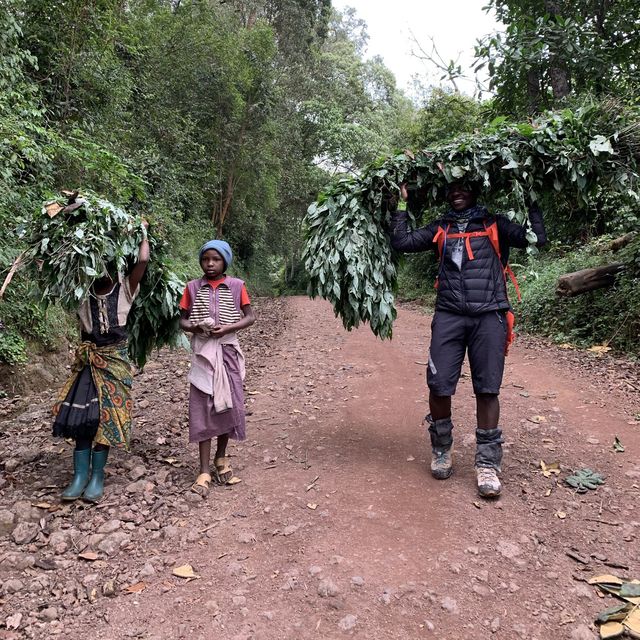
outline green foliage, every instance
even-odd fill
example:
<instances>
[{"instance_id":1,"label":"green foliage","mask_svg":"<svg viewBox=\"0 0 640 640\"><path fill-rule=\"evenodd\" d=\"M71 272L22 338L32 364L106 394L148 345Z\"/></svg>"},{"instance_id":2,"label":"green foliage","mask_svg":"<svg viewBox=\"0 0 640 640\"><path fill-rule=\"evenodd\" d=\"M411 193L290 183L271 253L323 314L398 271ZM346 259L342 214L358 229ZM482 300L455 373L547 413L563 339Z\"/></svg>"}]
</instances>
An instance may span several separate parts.
<instances>
[{"instance_id":1,"label":"green foliage","mask_svg":"<svg viewBox=\"0 0 640 640\"><path fill-rule=\"evenodd\" d=\"M29 227L29 246L24 255L26 263L33 268L33 279L39 284L41 301L46 306L56 301L70 310L75 310L81 301L91 294L90 289L94 282L105 276L116 282L120 274L128 272L137 259L139 246L145 234L141 219L124 211L110 202L90 192L80 195L73 193L69 198L58 198L46 202L39 213L32 218ZM174 346L183 342L179 326L180 313L178 303L184 285L162 261L162 242L151 237L152 256L127 322L129 333L129 351L133 360L142 368L152 350L167 345Z\"/></svg>"},{"instance_id":2,"label":"green foliage","mask_svg":"<svg viewBox=\"0 0 640 640\"><path fill-rule=\"evenodd\" d=\"M414 154L407 152L369 164L357 179L341 179L329 187L308 210L308 238L305 250L305 265L310 276L309 293L329 299L348 329L362 321L368 322L376 335L389 338L395 313L394 299L398 261L389 249L385 229L386 218L383 208L383 194L398 194L398 184L411 181L418 187L421 207L437 205L441 201L445 185L455 181L471 181L482 184L486 194L497 196L507 190L524 211L526 197L536 199L536 193L555 190L588 204L590 195L599 187L635 199L637 155L635 137L640 115L636 109L614 109L607 103L571 111L551 112L532 122L510 123L504 119L496 120L481 134L463 136L452 142L422 150Z\"/></svg>"},{"instance_id":3,"label":"green foliage","mask_svg":"<svg viewBox=\"0 0 640 640\"><path fill-rule=\"evenodd\" d=\"M603 343L618 351L640 355L640 345L638 341L640 330L640 240L635 242L618 255L613 256L603 252L602 248L611 237L603 237L600 241L573 250L553 251L524 272L518 274L523 298L522 304L517 307L518 326L523 330L547 336L561 343L570 343L585 347ZM626 271L618 276L613 287L585 293L572 298L559 298L554 294L558 278L566 273L603 265L615 260L622 260L628 265Z\"/></svg>"},{"instance_id":4,"label":"green foliage","mask_svg":"<svg viewBox=\"0 0 640 640\"><path fill-rule=\"evenodd\" d=\"M446 142L463 134L470 134L483 125L482 105L477 101L462 94L438 88L432 88L418 113L417 124L417 129L414 135L413 144L414 148L421 148Z\"/></svg>"},{"instance_id":5,"label":"green foliage","mask_svg":"<svg viewBox=\"0 0 640 640\"><path fill-rule=\"evenodd\" d=\"M0 361L10 365L23 364L28 361L25 340L17 332L4 330L0 329Z\"/></svg>"},{"instance_id":6,"label":"green foliage","mask_svg":"<svg viewBox=\"0 0 640 640\"><path fill-rule=\"evenodd\" d=\"M490 89L495 92L495 107L499 114L520 115L557 107L560 100L569 94L622 95L637 95L640 79L636 63L640 50L640 43L637 37L638 13L636 0L621 0L611 2L584 0L490 0L487 9L495 12L497 18L505 27L504 31L488 35L481 40L476 48L477 68L487 67L490 78Z\"/></svg>"},{"instance_id":7,"label":"green foliage","mask_svg":"<svg viewBox=\"0 0 640 640\"><path fill-rule=\"evenodd\" d=\"M390 338L392 334L392 325L396 315L393 293L397 276L397 256L393 254L385 230L385 216L379 205L380 195L371 189L368 194L359 189L355 181L342 179L316 202L309 207L307 217L309 229L308 241L305 250L305 266L310 278L307 292L312 296L320 295L332 303L336 316L340 315L347 330L359 326L361 321L368 322L373 332L382 338Z\"/></svg>"},{"instance_id":8,"label":"green foliage","mask_svg":"<svg viewBox=\"0 0 640 640\"><path fill-rule=\"evenodd\" d=\"M143 234L142 222L110 202L90 192L86 192L81 195L50 200L44 204L39 214L35 215L29 226L29 247L25 255L26 261L42 265L37 273L41 288L42 299L46 303L59 301L63 306L73 309L89 294L89 290L95 279L108 276L116 280L117 274L126 272L129 262L135 259Z\"/></svg>"},{"instance_id":9,"label":"green foliage","mask_svg":"<svg viewBox=\"0 0 640 640\"><path fill-rule=\"evenodd\" d=\"M149 265L141 284L140 292L133 305L127 322L129 337L129 355L141 369L152 351L167 346L186 346L187 342L179 327L180 311L178 303L184 288L184 283L180 280L156 258Z\"/></svg>"}]
</instances>

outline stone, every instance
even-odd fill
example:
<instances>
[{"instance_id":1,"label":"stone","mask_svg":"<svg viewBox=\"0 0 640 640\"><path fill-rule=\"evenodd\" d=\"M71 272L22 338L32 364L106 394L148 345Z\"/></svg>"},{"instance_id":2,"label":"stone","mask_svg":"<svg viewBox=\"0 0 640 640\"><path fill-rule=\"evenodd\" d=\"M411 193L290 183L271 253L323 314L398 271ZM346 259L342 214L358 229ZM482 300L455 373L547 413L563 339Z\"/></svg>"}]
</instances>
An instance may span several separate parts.
<instances>
[{"instance_id":1,"label":"stone","mask_svg":"<svg viewBox=\"0 0 640 640\"><path fill-rule=\"evenodd\" d=\"M58 619L58 611L56 607L48 607L40 612L39 616L41 620L48 622Z\"/></svg>"},{"instance_id":2,"label":"stone","mask_svg":"<svg viewBox=\"0 0 640 640\"><path fill-rule=\"evenodd\" d=\"M1 565L19 570L23 570L35 566L35 556L31 554L26 554L14 552L6 554L2 560Z\"/></svg>"},{"instance_id":3,"label":"stone","mask_svg":"<svg viewBox=\"0 0 640 640\"><path fill-rule=\"evenodd\" d=\"M351 580L351 582L354 586L358 586L359 587L364 585L365 581L363 577L359 576L353 576Z\"/></svg>"},{"instance_id":4,"label":"stone","mask_svg":"<svg viewBox=\"0 0 640 640\"><path fill-rule=\"evenodd\" d=\"M256 543L256 535L249 531L243 530L238 533L237 539L239 543L246 544Z\"/></svg>"},{"instance_id":5,"label":"stone","mask_svg":"<svg viewBox=\"0 0 640 640\"><path fill-rule=\"evenodd\" d=\"M139 573L138 575L141 577L149 577L155 575L156 571L154 567L151 563L147 562L142 568Z\"/></svg>"},{"instance_id":6,"label":"stone","mask_svg":"<svg viewBox=\"0 0 640 640\"><path fill-rule=\"evenodd\" d=\"M7 629L18 629L20 626L22 621L23 615L19 612L7 617L5 622ZM15 638L17 639L18 637L16 634Z\"/></svg>"},{"instance_id":7,"label":"stone","mask_svg":"<svg viewBox=\"0 0 640 640\"><path fill-rule=\"evenodd\" d=\"M100 543L105 539L106 535L102 534L95 533L88 536L87 541L87 547L92 548L97 548Z\"/></svg>"},{"instance_id":8,"label":"stone","mask_svg":"<svg viewBox=\"0 0 640 640\"><path fill-rule=\"evenodd\" d=\"M21 580L17 579L11 579L3 581L5 582L2 585L2 594L9 594L16 593L24 589L24 584Z\"/></svg>"},{"instance_id":9,"label":"stone","mask_svg":"<svg viewBox=\"0 0 640 640\"><path fill-rule=\"evenodd\" d=\"M9 535L13 530L16 522L16 518L15 514L11 511L4 509L0 509L0 536Z\"/></svg>"},{"instance_id":10,"label":"stone","mask_svg":"<svg viewBox=\"0 0 640 640\"><path fill-rule=\"evenodd\" d=\"M98 545L98 549L104 552L108 555L113 555L119 551L124 546L130 542L130 536L124 532L118 531L105 537Z\"/></svg>"},{"instance_id":11,"label":"stone","mask_svg":"<svg viewBox=\"0 0 640 640\"><path fill-rule=\"evenodd\" d=\"M30 501L22 500L13 504L12 509L17 522L38 522L41 516L39 510L33 507L32 506Z\"/></svg>"},{"instance_id":12,"label":"stone","mask_svg":"<svg viewBox=\"0 0 640 640\"><path fill-rule=\"evenodd\" d=\"M15 471L21 464L21 461L17 458L10 458L4 461L4 468L6 472L11 473Z\"/></svg>"},{"instance_id":13,"label":"stone","mask_svg":"<svg viewBox=\"0 0 640 640\"><path fill-rule=\"evenodd\" d=\"M232 601L235 606L244 606L246 603L246 597L241 595L236 595L238 596L233 596Z\"/></svg>"},{"instance_id":14,"label":"stone","mask_svg":"<svg viewBox=\"0 0 640 640\"><path fill-rule=\"evenodd\" d=\"M14 529L12 533L12 538L16 544L20 545L32 543L35 540L40 530L39 526L32 522L20 522Z\"/></svg>"},{"instance_id":15,"label":"stone","mask_svg":"<svg viewBox=\"0 0 640 640\"><path fill-rule=\"evenodd\" d=\"M337 585L329 578L323 578L319 583L317 590L318 595L321 597L331 597L336 596L339 592Z\"/></svg>"},{"instance_id":16,"label":"stone","mask_svg":"<svg viewBox=\"0 0 640 640\"><path fill-rule=\"evenodd\" d=\"M69 546L70 538L68 531L64 530L60 530L52 533L49 538L48 542L49 546L53 549L55 553L59 555L64 553L68 550Z\"/></svg>"},{"instance_id":17,"label":"stone","mask_svg":"<svg viewBox=\"0 0 640 640\"><path fill-rule=\"evenodd\" d=\"M471 589L478 595L482 597L487 597L492 594L492 590L485 584L474 584Z\"/></svg>"},{"instance_id":18,"label":"stone","mask_svg":"<svg viewBox=\"0 0 640 640\"><path fill-rule=\"evenodd\" d=\"M322 572L322 568L320 566L314 565L309 568L308 572L311 577L315 576L321 573Z\"/></svg>"},{"instance_id":19,"label":"stone","mask_svg":"<svg viewBox=\"0 0 640 640\"><path fill-rule=\"evenodd\" d=\"M571 640L596 640L596 634L585 624L580 624L573 629L570 636Z\"/></svg>"},{"instance_id":20,"label":"stone","mask_svg":"<svg viewBox=\"0 0 640 640\"><path fill-rule=\"evenodd\" d=\"M136 494L149 493L153 491L155 487L154 483L143 479L131 483L126 486L125 491L131 494ZM186 494L185 499L188 495L190 494Z\"/></svg>"},{"instance_id":21,"label":"stone","mask_svg":"<svg viewBox=\"0 0 640 640\"><path fill-rule=\"evenodd\" d=\"M501 618L497 617L491 621L490 628L492 632L492 633L496 633L500 628L500 619Z\"/></svg>"},{"instance_id":22,"label":"stone","mask_svg":"<svg viewBox=\"0 0 640 640\"><path fill-rule=\"evenodd\" d=\"M102 594L106 597L112 597L116 595L116 585L114 580L110 580L102 585Z\"/></svg>"},{"instance_id":23,"label":"stone","mask_svg":"<svg viewBox=\"0 0 640 640\"><path fill-rule=\"evenodd\" d=\"M180 532L179 528L173 525L166 525L162 530L162 537L165 539L174 539L178 537Z\"/></svg>"},{"instance_id":24,"label":"stone","mask_svg":"<svg viewBox=\"0 0 640 640\"><path fill-rule=\"evenodd\" d=\"M338 623L339 628L344 631L348 631L352 629L356 626L357 622L357 616L353 614L348 614L341 619Z\"/></svg>"},{"instance_id":25,"label":"stone","mask_svg":"<svg viewBox=\"0 0 640 640\"><path fill-rule=\"evenodd\" d=\"M98 533L109 534L113 533L121 528L122 523L119 519L114 519L103 523L98 529Z\"/></svg>"},{"instance_id":26,"label":"stone","mask_svg":"<svg viewBox=\"0 0 640 640\"><path fill-rule=\"evenodd\" d=\"M147 468L143 465L136 465L128 474L130 479L135 482L139 480L144 477L147 473Z\"/></svg>"},{"instance_id":27,"label":"stone","mask_svg":"<svg viewBox=\"0 0 640 640\"><path fill-rule=\"evenodd\" d=\"M457 603L455 599L447 596L442 599L441 604L441 608L451 614L455 614L459 613L459 609Z\"/></svg>"},{"instance_id":28,"label":"stone","mask_svg":"<svg viewBox=\"0 0 640 640\"><path fill-rule=\"evenodd\" d=\"M496 549L500 555L501 555L505 558L513 560L517 557L522 554L522 548L517 544L503 539L499 539L497 544Z\"/></svg>"},{"instance_id":29,"label":"stone","mask_svg":"<svg viewBox=\"0 0 640 640\"><path fill-rule=\"evenodd\" d=\"M82 582L83 586L87 587L94 584L98 579L100 574L96 573L90 573L92 574L88 574L83 577Z\"/></svg>"},{"instance_id":30,"label":"stone","mask_svg":"<svg viewBox=\"0 0 640 640\"><path fill-rule=\"evenodd\" d=\"M577 597L589 600L593 597L594 593L592 587L585 583L578 583L573 589L573 591Z\"/></svg>"}]
</instances>

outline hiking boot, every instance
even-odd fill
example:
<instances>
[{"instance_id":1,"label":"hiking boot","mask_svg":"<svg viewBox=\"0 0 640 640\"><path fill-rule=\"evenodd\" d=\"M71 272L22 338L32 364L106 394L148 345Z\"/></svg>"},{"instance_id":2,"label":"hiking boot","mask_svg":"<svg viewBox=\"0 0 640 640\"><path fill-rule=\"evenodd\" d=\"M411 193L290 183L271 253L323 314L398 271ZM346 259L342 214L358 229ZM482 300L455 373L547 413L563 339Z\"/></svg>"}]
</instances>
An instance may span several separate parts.
<instances>
[{"instance_id":1,"label":"hiking boot","mask_svg":"<svg viewBox=\"0 0 640 640\"><path fill-rule=\"evenodd\" d=\"M486 498L499 496L501 491L501 484L495 469L490 467L477 467L476 470L478 491L480 496Z\"/></svg>"},{"instance_id":2,"label":"hiking boot","mask_svg":"<svg viewBox=\"0 0 640 640\"><path fill-rule=\"evenodd\" d=\"M434 420L430 414L425 417L425 421L428 426L427 431L430 439L432 456L431 463L431 472L433 476L438 479L446 479L452 474L452 449L453 439L452 435L453 425L450 416L446 418Z\"/></svg>"},{"instance_id":3,"label":"hiking boot","mask_svg":"<svg viewBox=\"0 0 640 640\"><path fill-rule=\"evenodd\" d=\"M452 463L452 447L447 450L432 449L431 465L430 465L432 476L437 479L446 479L451 475L453 470Z\"/></svg>"}]
</instances>

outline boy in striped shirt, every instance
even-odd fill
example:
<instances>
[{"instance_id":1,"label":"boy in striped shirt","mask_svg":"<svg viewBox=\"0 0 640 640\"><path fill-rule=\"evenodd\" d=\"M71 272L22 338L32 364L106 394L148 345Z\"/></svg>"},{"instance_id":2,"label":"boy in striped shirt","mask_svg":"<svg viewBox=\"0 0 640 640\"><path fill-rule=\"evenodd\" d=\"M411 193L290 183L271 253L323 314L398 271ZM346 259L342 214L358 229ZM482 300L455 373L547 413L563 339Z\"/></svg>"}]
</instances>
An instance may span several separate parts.
<instances>
[{"instance_id":1,"label":"boy in striped shirt","mask_svg":"<svg viewBox=\"0 0 640 640\"><path fill-rule=\"evenodd\" d=\"M181 312L180 327L191 334L192 357L189 376L190 386L189 411L189 441L199 444L200 472L191 489L204 497L208 492L212 477L210 466L211 438L217 438L213 475L218 483L227 484L234 475L225 452L230 437L239 440L245 440L245 418L243 384L245 371L243 354L238 341L237 331L253 325L255 318L244 281L226 275L227 268L231 265L233 254L228 242L220 240L211 240L203 245L198 254L204 277L188 282L180 302Z\"/></svg>"}]
</instances>

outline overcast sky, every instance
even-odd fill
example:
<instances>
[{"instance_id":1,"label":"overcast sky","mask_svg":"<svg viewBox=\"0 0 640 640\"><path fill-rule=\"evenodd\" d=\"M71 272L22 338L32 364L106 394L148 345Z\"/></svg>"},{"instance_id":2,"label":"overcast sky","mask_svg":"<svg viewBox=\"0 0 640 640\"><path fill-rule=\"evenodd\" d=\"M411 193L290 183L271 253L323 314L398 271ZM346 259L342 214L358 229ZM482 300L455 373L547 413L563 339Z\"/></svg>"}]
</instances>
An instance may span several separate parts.
<instances>
[{"instance_id":1,"label":"overcast sky","mask_svg":"<svg viewBox=\"0 0 640 640\"><path fill-rule=\"evenodd\" d=\"M500 28L493 16L485 13L481 8L486 4L485 0L389 0L333 0L333 4L339 11L348 6L355 8L358 16L366 21L369 38L367 56L380 55L397 78L398 87L412 95L412 75L419 74L427 84L432 83L438 84L440 74L437 70L412 56L411 51L416 49L411 40L411 32L426 50L431 51L430 37L434 38L439 52L447 62L460 56L460 65L472 76L470 69L473 59L473 50L476 39ZM473 94L473 84L462 82L459 89Z\"/></svg>"}]
</instances>

